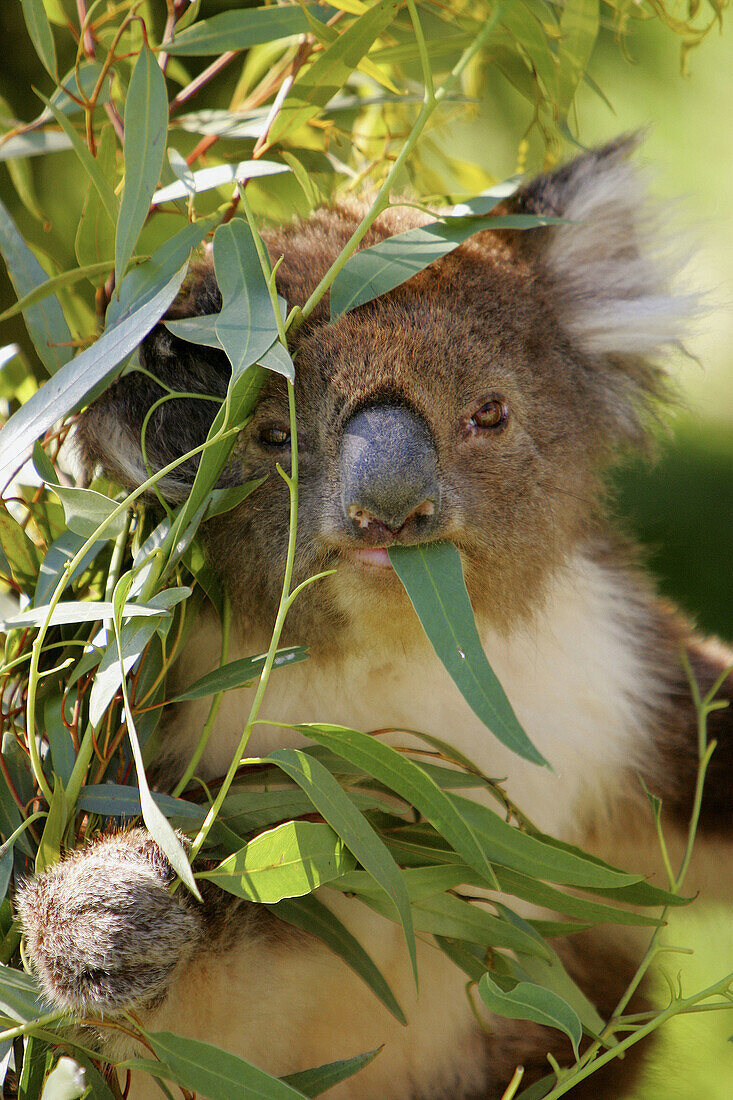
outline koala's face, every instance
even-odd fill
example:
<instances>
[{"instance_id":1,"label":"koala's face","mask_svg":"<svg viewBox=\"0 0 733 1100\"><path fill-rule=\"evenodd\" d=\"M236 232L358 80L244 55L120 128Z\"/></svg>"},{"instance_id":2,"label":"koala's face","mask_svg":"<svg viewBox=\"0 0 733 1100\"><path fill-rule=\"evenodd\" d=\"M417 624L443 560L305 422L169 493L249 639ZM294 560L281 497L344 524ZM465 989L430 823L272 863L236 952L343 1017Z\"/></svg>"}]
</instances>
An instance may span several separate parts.
<instances>
[{"instance_id":1,"label":"koala's face","mask_svg":"<svg viewBox=\"0 0 733 1100\"><path fill-rule=\"evenodd\" d=\"M448 538L461 549L472 598L500 621L535 597L548 566L561 559L585 518L592 480L583 394L574 379L573 352L533 284L532 270L498 242L485 240L463 249L398 292L330 325L317 325L298 342L295 349L299 476L297 582L320 569L336 567L337 573L314 590L309 602L345 616L384 612L386 597L393 609L408 608L384 548ZM216 555L240 542L244 561L231 559L228 575L241 578L241 591L261 591L261 561L269 561L275 585L281 577L287 543L288 494L275 466L290 467L290 432L285 384L274 378L267 386L237 450L244 480L267 476L266 484L223 524Z\"/></svg>"},{"instance_id":2,"label":"koala's face","mask_svg":"<svg viewBox=\"0 0 733 1100\"><path fill-rule=\"evenodd\" d=\"M290 616L293 632L312 643L337 641L341 627L357 620L375 625L414 616L386 555L388 546L449 539L460 548L473 605L500 627L537 606L547 577L594 528L598 467L619 444L638 438L643 405L661 389L655 357L663 346L679 339L690 302L668 292L668 269L649 254L648 225L626 147L615 145L530 184L513 203L518 212L563 214L568 225L525 233L483 232L394 291L330 323L325 302L294 337L299 473L298 536L294 583L328 568L336 573L303 592ZM288 539L289 497L276 465L289 470L292 457L286 383L270 374L252 420L242 431L228 475L238 480L267 479L240 507L208 524L209 551L249 625L268 633L280 595ZM282 256L277 288L291 305L303 304L359 222L359 208L320 212L301 226L267 234L273 260ZM178 389L224 392L229 367L222 353L195 348L161 334L147 341L146 365ZM81 429L88 455L125 474L135 463L117 461L107 445L110 409L134 434L147 408L159 395L149 381L122 381L89 412ZM151 419L148 451L159 465L201 442L214 414L205 402L177 402ZM202 276L182 312L210 312L217 307L211 276ZM392 213L375 226L366 245L411 226L405 215Z\"/></svg>"}]
</instances>

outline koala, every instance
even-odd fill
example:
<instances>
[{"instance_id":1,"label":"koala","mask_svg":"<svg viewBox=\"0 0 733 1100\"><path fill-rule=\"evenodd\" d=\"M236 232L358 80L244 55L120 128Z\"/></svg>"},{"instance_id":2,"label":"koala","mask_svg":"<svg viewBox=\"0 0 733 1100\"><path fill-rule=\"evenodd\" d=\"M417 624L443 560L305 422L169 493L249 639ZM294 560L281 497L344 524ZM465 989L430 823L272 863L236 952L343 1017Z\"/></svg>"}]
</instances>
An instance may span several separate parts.
<instances>
[{"instance_id":1,"label":"koala","mask_svg":"<svg viewBox=\"0 0 733 1100\"><path fill-rule=\"evenodd\" d=\"M305 741L289 724L324 721L366 731L419 729L450 741L490 775L507 777L506 791L543 831L665 885L654 825L640 778L661 801L672 861L681 854L694 795L697 759L696 716L680 654L684 649L703 692L733 660L720 643L700 637L676 610L659 599L632 546L615 530L604 495L604 470L619 451L646 446L655 411L669 393L663 355L682 340L700 302L673 286L679 264L660 241L660 223L630 139L621 139L527 183L503 211L555 215L563 222L524 233L487 228L395 289L330 323L326 299L294 335L300 495L294 585L323 570L333 573L305 589L288 616L282 644L308 643L310 659L272 677L260 716L284 725L257 724L247 752L257 755ZM546 1052L568 1063L570 1046L559 1032L494 1016L481 1027L465 995L465 974L425 940L418 943L419 994L399 926L341 894L327 902L387 975L409 1021L404 1028L324 944L281 923L268 909L210 890L200 905L184 889L169 893L173 871L144 828L100 836L23 886L17 900L29 954L46 997L73 1015L115 1018L133 1010L146 1026L216 1043L279 1076L384 1046L370 1066L332 1090L333 1100L500 1100L517 1064L525 1065L524 1087L548 1073ZM290 439L286 383L268 374L252 419L243 428L222 484L268 479L242 504L205 525L206 553L231 598L236 624L230 659L264 650L275 619L287 550L289 504L276 464L289 467ZM386 547L449 539L458 546L482 644L524 728L553 770L520 759L498 742L467 707L435 655L391 566ZM148 372L123 376L82 415L77 435L84 462L133 487L146 477L139 442L143 419L163 391L150 376L187 393L225 394L230 368L222 351L183 342L160 324L142 342L139 359ZM365 208L354 200L265 234L281 294L291 306L302 305L357 226ZM730 712L717 711L708 732L717 742L707 781L689 890L730 898L733 750ZM573 938L562 950L566 968L607 1018L635 970L644 946L633 929L605 927ZM203 442L217 406L188 397L160 405L147 426L147 459L157 469ZM192 755L209 709L206 700L171 707L163 721L161 787L171 790ZM225 773L238 742L252 690L227 692L197 773L206 781ZM189 684L218 663L219 629L214 614L204 611L175 672L179 685ZM174 311L177 316L215 313L222 305L212 268L204 262L193 273ZM615 1098L639 1062L627 1056L572 1095ZM394 207L379 218L363 242L365 246L424 222L414 209ZM161 486L171 501L184 497L197 468L194 461ZM113 1060L132 1051L117 1032L105 1029L101 1050ZM153 1079L133 1073L130 1098L158 1096ZM393 731L390 743L404 745L408 735Z\"/></svg>"}]
</instances>

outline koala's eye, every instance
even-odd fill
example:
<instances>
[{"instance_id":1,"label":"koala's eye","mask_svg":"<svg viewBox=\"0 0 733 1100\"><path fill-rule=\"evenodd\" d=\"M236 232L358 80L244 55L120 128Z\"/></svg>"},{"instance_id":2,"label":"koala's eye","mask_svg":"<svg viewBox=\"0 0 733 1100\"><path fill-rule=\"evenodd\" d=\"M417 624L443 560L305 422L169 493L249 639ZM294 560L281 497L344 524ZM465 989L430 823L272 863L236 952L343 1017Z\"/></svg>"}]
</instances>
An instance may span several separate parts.
<instances>
[{"instance_id":1,"label":"koala's eye","mask_svg":"<svg viewBox=\"0 0 733 1100\"><path fill-rule=\"evenodd\" d=\"M259 441L266 446L281 448L290 445L290 432L284 428L276 427L269 427L262 430L259 434Z\"/></svg>"},{"instance_id":2,"label":"koala's eye","mask_svg":"<svg viewBox=\"0 0 733 1100\"><path fill-rule=\"evenodd\" d=\"M478 409L470 419L470 425L475 428L482 429L494 429L503 426L509 415L507 405L501 400L497 398L487 402Z\"/></svg>"}]
</instances>

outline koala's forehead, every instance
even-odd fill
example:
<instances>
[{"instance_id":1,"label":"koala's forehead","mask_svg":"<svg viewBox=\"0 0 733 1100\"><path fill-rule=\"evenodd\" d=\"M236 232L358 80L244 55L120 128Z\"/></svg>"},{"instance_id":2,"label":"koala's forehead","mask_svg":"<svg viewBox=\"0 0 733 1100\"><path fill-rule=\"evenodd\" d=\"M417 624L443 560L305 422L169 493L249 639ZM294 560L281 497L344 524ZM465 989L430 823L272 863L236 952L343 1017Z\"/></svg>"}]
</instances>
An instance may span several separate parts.
<instances>
[{"instance_id":1,"label":"koala's forehead","mask_svg":"<svg viewBox=\"0 0 733 1100\"><path fill-rule=\"evenodd\" d=\"M485 241L462 248L410 279L406 284L329 324L324 317L298 340L296 355L297 385L311 397L329 394L332 400L350 408L375 395L389 394L400 395L420 407L448 397L459 402L471 400L481 388L525 371L528 361L536 359L537 343L547 342L549 325L542 300L534 292L532 274L503 247L493 248Z\"/></svg>"}]
</instances>

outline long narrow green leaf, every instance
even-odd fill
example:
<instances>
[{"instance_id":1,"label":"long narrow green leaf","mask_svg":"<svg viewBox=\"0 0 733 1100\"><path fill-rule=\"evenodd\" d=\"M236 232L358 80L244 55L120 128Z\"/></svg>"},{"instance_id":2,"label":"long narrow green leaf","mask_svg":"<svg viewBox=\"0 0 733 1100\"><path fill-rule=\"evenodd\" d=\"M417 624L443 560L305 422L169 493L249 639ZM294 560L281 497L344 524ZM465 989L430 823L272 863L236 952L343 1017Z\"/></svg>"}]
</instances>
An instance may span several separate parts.
<instances>
[{"instance_id":1,"label":"long narrow green leaf","mask_svg":"<svg viewBox=\"0 0 733 1100\"><path fill-rule=\"evenodd\" d=\"M472 236L485 230L514 229L523 230L563 223L561 218L520 214L494 217L448 217L444 222L436 222L391 236L379 243L355 253L337 276L331 289L330 308L333 319L397 287L438 259L451 252ZM497 197L493 204L500 202L505 193Z\"/></svg>"},{"instance_id":2,"label":"long narrow green leaf","mask_svg":"<svg viewBox=\"0 0 733 1100\"><path fill-rule=\"evenodd\" d=\"M121 672L120 680L123 688L123 706L126 726L135 766L143 819L148 831L167 858L173 869L180 879L198 900L202 901L188 858L180 840L152 797L146 775L142 753L125 686L124 672ZM123 667L123 654L121 638L122 624L126 599L132 583L132 573L127 573L117 582L113 595L113 622L120 663Z\"/></svg>"},{"instance_id":3,"label":"long narrow green leaf","mask_svg":"<svg viewBox=\"0 0 733 1100\"><path fill-rule=\"evenodd\" d=\"M324 21L330 17L329 9L313 3L302 6L294 4L278 7L262 7L246 10L226 11L198 23L175 36L172 41L164 46L166 52L176 55L201 56L221 53L225 51L247 49L252 46L270 42L296 34L307 33L310 29L309 16Z\"/></svg>"},{"instance_id":4,"label":"long narrow green leaf","mask_svg":"<svg viewBox=\"0 0 733 1100\"><path fill-rule=\"evenodd\" d=\"M103 263L111 270L114 265L116 227L95 186L90 182L87 187L87 191L74 242L76 256L81 268ZM102 173L108 181L116 181L116 164L117 138L111 125L102 130L98 144L96 158ZM95 273L89 272L86 277L95 278Z\"/></svg>"},{"instance_id":5,"label":"long narrow green leaf","mask_svg":"<svg viewBox=\"0 0 733 1100\"><path fill-rule=\"evenodd\" d=\"M316 1097L329 1090L342 1081L349 1078L369 1064L379 1053L382 1048L375 1050L350 1058L327 1064L311 1069L288 1075L281 1079L308 1097Z\"/></svg>"},{"instance_id":6,"label":"long narrow green leaf","mask_svg":"<svg viewBox=\"0 0 733 1100\"><path fill-rule=\"evenodd\" d=\"M235 1097L245 1097L249 1100L302 1100L302 1094L283 1081L273 1077L242 1059L211 1044L165 1032L148 1032L147 1036L157 1056L169 1066L181 1084L210 1100L231 1100Z\"/></svg>"},{"instance_id":7,"label":"long narrow green leaf","mask_svg":"<svg viewBox=\"0 0 733 1100\"><path fill-rule=\"evenodd\" d=\"M452 793L450 797L485 849L492 862L506 866L533 877L564 885L572 885L584 888L599 887L616 889L640 883L641 876L626 873L597 861L576 849L555 847L543 839L528 834L502 820L493 810L472 800Z\"/></svg>"},{"instance_id":8,"label":"long narrow green leaf","mask_svg":"<svg viewBox=\"0 0 733 1100\"><path fill-rule=\"evenodd\" d=\"M270 131L268 141L279 142L285 133L302 124L315 115L343 86L376 39L393 20L401 4L401 0L378 0L338 37L296 81Z\"/></svg>"},{"instance_id":9,"label":"long narrow green leaf","mask_svg":"<svg viewBox=\"0 0 733 1100\"><path fill-rule=\"evenodd\" d=\"M560 35L556 73L557 88L556 97L561 119L566 117L591 56L598 35L600 23L600 7L599 0L566 0L561 9L560 26Z\"/></svg>"},{"instance_id":10,"label":"long narrow green leaf","mask_svg":"<svg viewBox=\"0 0 733 1100\"><path fill-rule=\"evenodd\" d=\"M300 898L285 899L270 908L273 913L288 923L319 938L361 978L387 1008L405 1026L407 1020L384 976L359 942L338 918L315 895L311 894Z\"/></svg>"},{"instance_id":11,"label":"long narrow green leaf","mask_svg":"<svg viewBox=\"0 0 733 1100\"><path fill-rule=\"evenodd\" d=\"M124 142L125 186L117 224L115 251L115 280L120 284L148 214L155 189L158 184L165 156L168 122L168 103L165 78L153 52L145 44L139 54L132 73L125 110L125 135Z\"/></svg>"},{"instance_id":12,"label":"long narrow green leaf","mask_svg":"<svg viewBox=\"0 0 733 1100\"><path fill-rule=\"evenodd\" d=\"M416 981L417 977L417 962L409 899L400 870L386 847L362 815L349 800L338 782L319 761L297 749L280 749L270 754L264 761L274 763L295 781L307 794L313 805L340 837L355 857L381 887L394 906L403 928Z\"/></svg>"},{"instance_id":13,"label":"long narrow green leaf","mask_svg":"<svg viewBox=\"0 0 733 1100\"><path fill-rule=\"evenodd\" d=\"M490 863L462 814L458 812L450 797L414 762L388 745L367 734L337 726L318 724L304 724L296 727L306 736L352 762L396 792L418 810L470 865L478 871L490 885L497 885Z\"/></svg>"},{"instance_id":14,"label":"long narrow green leaf","mask_svg":"<svg viewBox=\"0 0 733 1100\"><path fill-rule=\"evenodd\" d=\"M55 45L52 31L45 10L43 0L21 0L23 14L27 29L37 54L47 71L56 83L58 81L58 72Z\"/></svg>"},{"instance_id":15,"label":"long narrow green leaf","mask_svg":"<svg viewBox=\"0 0 733 1100\"><path fill-rule=\"evenodd\" d=\"M0 432L0 479L15 468L19 461L32 445L61 415L71 411L109 379L123 359L135 348L173 302L186 274L187 260L168 282L138 308L121 314L116 324L106 330L97 342L65 365L14 414Z\"/></svg>"},{"instance_id":16,"label":"long narrow green leaf","mask_svg":"<svg viewBox=\"0 0 733 1100\"><path fill-rule=\"evenodd\" d=\"M469 706L499 740L519 755L537 764L547 764L543 757L531 742L521 726L504 691L484 654L464 580L459 552L451 543L439 542L412 546L395 546L388 549L390 561L406 590L433 648Z\"/></svg>"},{"instance_id":17,"label":"long narrow green leaf","mask_svg":"<svg viewBox=\"0 0 733 1100\"><path fill-rule=\"evenodd\" d=\"M7 559L13 577L25 590L33 586L41 568L40 557L38 549L18 522L9 512L4 502L0 500L0 545Z\"/></svg>"},{"instance_id":18,"label":"long narrow green leaf","mask_svg":"<svg viewBox=\"0 0 733 1100\"><path fill-rule=\"evenodd\" d=\"M260 674L266 661L266 654L261 654L256 656L238 659L217 668L209 672L169 701L174 702L204 698L222 691L226 691L245 686L252 683ZM282 668L306 659L308 655L307 647L302 646L280 648L276 653L272 668Z\"/></svg>"},{"instance_id":19,"label":"long narrow green leaf","mask_svg":"<svg viewBox=\"0 0 733 1100\"><path fill-rule=\"evenodd\" d=\"M246 368L257 362L279 336L269 293L256 250L251 231L243 219L235 219L217 229L214 239L214 265L222 297L222 308L215 321L216 334L232 365L232 376L235 381Z\"/></svg>"},{"instance_id":20,"label":"long narrow green leaf","mask_svg":"<svg viewBox=\"0 0 733 1100\"><path fill-rule=\"evenodd\" d=\"M272 904L284 898L302 896L353 868L354 859L336 832L328 824L303 821L286 823L259 835L212 870L199 873L199 877L213 882L229 893L253 901Z\"/></svg>"},{"instance_id":21,"label":"long narrow green leaf","mask_svg":"<svg viewBox=\"0 0 733 1100\"><path fill-rule=\"evenodd\" d=\"M505 992L486 974L480 979L478 987L479 994L489 1010L501 1016L513 1019L527 1020L563 1031L570 1039L577 1059L579 1043L582 1037L582 1025L574 1009L556 993L529 982L520 982L510 992Z\"/></svg>"},{"instance_id":22,"label":"long narrow green leaf","mask_svg":"<svg viewBox=\"0 0 733 1100\"><path fill-rule=\"evenodd\" d=\"M70 331L58 301L54 296L42 303L29 304L23 307L25 324L37 353L49 373L53 374L69 360L73 353ZM0 249L17 296L21 300L49 281L49 277L23 240L4 205L0 201Z\"/></svg>"}]
</instances>

